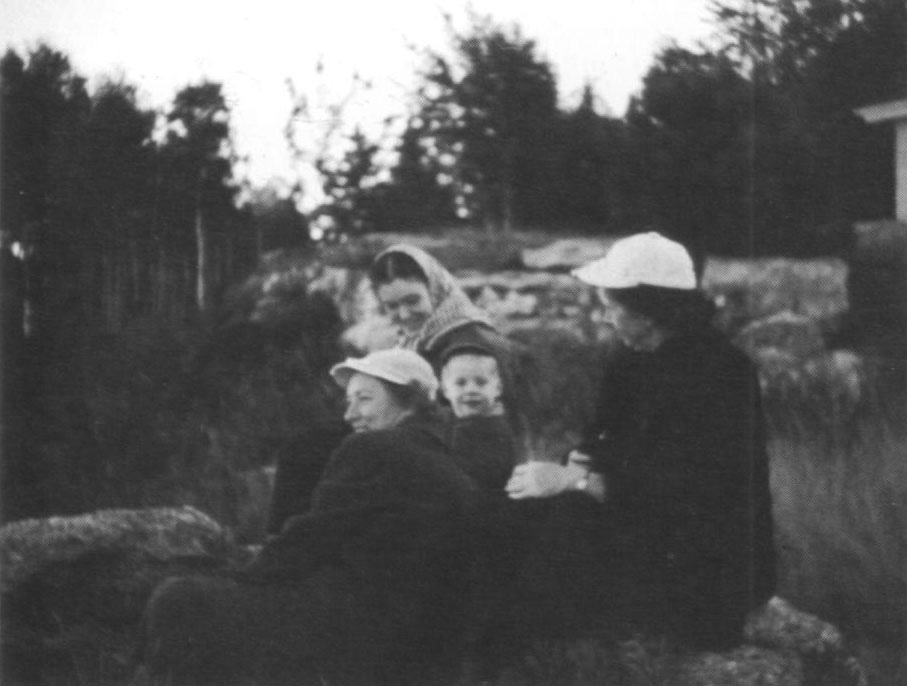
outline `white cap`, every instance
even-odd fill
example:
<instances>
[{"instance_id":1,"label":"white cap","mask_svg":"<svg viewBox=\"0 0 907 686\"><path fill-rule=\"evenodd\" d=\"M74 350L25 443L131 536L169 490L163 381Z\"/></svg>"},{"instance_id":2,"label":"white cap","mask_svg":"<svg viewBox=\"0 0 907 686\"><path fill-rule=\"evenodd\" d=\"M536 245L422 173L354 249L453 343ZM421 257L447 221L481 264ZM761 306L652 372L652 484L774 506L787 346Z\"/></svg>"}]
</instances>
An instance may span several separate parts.
<instances>
[{"instance_id":1,"label":"white cap","mask_svg":"<svg viewBox=\"0 0 907 686\"><path fill-rule=\"evenodd\" d=\"M416 352L404 349L396 348L371 353L361 358L349 358L331 368L330 373L337 383L345 388L354 373L363 373L392 383L417 389L430 399L435 399L438 387L438 381L430 364Z\"/></svg>"},{"instance_id":2,"label":"white cap","mask_svg":"<svg viewBox=\"0 0 907 686\"><path fill-rule=\"evenodd\" d=\"M574 270L572 274L577 278L596 287L620 289L645 285L684 290L694 290L697 286L693 260L683 245L654 232L633 235L615 242L606 256Z\"/></svg>"}]
</instances>

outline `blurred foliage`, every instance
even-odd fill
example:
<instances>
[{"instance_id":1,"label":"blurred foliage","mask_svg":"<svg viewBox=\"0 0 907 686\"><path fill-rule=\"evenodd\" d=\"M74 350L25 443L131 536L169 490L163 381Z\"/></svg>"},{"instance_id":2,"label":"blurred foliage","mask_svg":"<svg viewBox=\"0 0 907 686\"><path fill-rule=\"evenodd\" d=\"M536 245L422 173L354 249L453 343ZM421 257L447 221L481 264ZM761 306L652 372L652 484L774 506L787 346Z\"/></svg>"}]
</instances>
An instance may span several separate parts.
<instances>
[{"instance_id":1,"label":"blurred foliage","mask_svg":"<svg viewBox=\"0 0 907 686\"><path fill-rule=\"evenodd\" d=\"M73 514L101 508L183 504L195 505L236 530L242 541L262 536L270 485L265 470L308 426L340 415L340 394L325 372L334 356L322 357L325 340L335 349L336 315L318 322L303 316L280 326L223 323L212 328L167 325L150 319L137 320L116 334L83 333L48 346L31 346L21 361L24 380L14 399L6 389L2 504L4 521L55 514Z\"/></svg>"}]
</instances>

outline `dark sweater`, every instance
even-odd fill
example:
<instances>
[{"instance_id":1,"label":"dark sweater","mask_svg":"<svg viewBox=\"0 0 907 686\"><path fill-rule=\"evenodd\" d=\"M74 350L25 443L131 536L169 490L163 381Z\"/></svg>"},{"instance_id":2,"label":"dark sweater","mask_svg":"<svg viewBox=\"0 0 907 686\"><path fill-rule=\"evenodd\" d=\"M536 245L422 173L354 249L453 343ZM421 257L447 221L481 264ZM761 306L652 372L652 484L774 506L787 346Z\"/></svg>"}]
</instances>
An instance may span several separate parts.
<instances>
[{"instance_id":1,"label":"dark sweater","mask_svg":"<svg viewBox=\"0 0 907 686\"><path fill-rule=\"evenodd\" d=\"M449 441L454 459L461 469L479 486L487 491L503 493L503 489L519 459L517 442L509 422L505 416L483 416L456 418L451 413L449 429Z\"/></svg>"},{"instance_id":2,"label":"dark sweater","mask_svg":"<svg viewBox=\"0 0 907 686\"><path fill-rule=\"evenodd\" d=\"M277 460L273 491L268 516L267 533L271 535L278 534L287 520L292 516L306 513L310 510L313 493L329 460L341 443L353 430L339 418L332 422L322 422L307 428L294 439L283 446Z\"/></svg>"}]
</instances>

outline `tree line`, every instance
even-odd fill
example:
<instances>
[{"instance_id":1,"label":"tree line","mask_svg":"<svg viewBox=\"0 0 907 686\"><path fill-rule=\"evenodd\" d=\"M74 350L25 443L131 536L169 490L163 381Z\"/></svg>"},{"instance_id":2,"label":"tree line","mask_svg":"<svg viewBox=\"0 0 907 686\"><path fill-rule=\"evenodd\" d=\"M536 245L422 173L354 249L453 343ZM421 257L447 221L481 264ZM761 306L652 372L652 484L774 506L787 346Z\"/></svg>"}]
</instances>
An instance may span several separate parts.
<instances>
[{"instance_id":1,"label":"tree line","mask_svg":"<svg viewBox=\"0 0 907 686\"><path fill-rule=\"evenodd\" d=\"M852 112L856 106L907 96L907 7L898 0L726 0L711 7L717 31L711 45L693 50L670 45L659 51L623 118L600 114L590 85L575 108L559 107L556 78L534 42L523 37L518 27L505 28L476 15L466 31L457 31L449 21L449 49L423 51L422 87L397 147L398 159L387 181L362 184L378 147L358 138L331 189L331 211L342 230L413 228L461 223L483 224L493 230L526 227L623 233L652 225L712 252L798 254L828 251L837 228L855 220L888 216L892 191L891 130L866 126Z\"/></svg>"},{"instance_id":2,"label":"tree line","mask_svg":"<svg viewBox=\"0 0 907 686\"><path fill-rule=\"evenodd\" d=\"M2 189L4 247L15 246L28 276L21 285L32 316L27 325L35 331L61 318L96 321L114 330L135 315L164 315L178 319L206 307L213 289L254 258L248 222L234 202L239 188L233 179L233 156L229 146L229 112L219 84L203 83L181 89L167 112L160 114L138 107L133 85L107 80L90 96L84 79L73 71L66 56L42 44L24 59L9 50L0 63L3 78Z\"/></svg>"},{"instance_id":3,"label":"tree line","mask_svg":"<svg viewBox=\"0 0 907 686\"><path fill-rule=\"evenodd\" d=\"M32 310L53 318L55 301L67 312L74 301L112 326L137 313L167 313L177 318L205 308L212 295L253 263L262 250L306 241L308 223L319 221L335 234L477 225L499 232L519 227L617 233L656 227L714 253L804 253L828 250L829 229L857 219L886 216L892 200L891 130L865 125L853 115L853 107L907 95L907 10L900 0L721 0L712 6L717 32L711 47L692 50L670 45L659 51L623 118L599 113L595 91L587 85L577 106L562 107L552 67L520 30L471 13L468 27L458 30L448 17L448 46L421 50L420 85L398 139L373 141L356 129L341 153L326 153L315 162L326 202L305 216L294 207L310 190L298 183L291 199L261 189L241 195L231 143L229 108L219 83L202 83L182 88L164 114L140 108L132 84L109 80L91 94L63 54L42 45L24 58L9 50L3 59L2 224L4 243L29 256ZM380 161L380 150L390 145L395 156L389 168Z\"/></svg>"}]
</instances>

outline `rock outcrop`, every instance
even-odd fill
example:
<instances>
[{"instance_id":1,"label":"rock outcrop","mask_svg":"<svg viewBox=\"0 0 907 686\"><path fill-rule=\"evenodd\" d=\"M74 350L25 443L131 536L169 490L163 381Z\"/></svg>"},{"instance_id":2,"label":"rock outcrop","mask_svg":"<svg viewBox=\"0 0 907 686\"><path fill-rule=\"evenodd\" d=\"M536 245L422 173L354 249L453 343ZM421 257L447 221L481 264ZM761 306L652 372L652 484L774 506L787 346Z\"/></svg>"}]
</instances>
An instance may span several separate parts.
<instances>
[{"instance_id":1,"label":"rock outcrop","mask_svg":"<svg viewBox=\"0 0 907 686\"><path fill-rule=\"evenodd\" d=\"M210 518L191 507L138 510L108 510L79 516L15 522L0 529L0 552L3 564L3 684L72 683L118 686L127 682L133 668L133 653L142 610L152 589L165 577L191 573L218 574L247 560L250 553L234 544L229 533ZM841 633L833 626L777 597L750 618L745 631L747 644L725 653L662 654L644 641L628 641L618 649L618 667L624 671L645 673L651 684L679 686L805 686L812 683L830 686L866 686L858 660L848 653ZM601 658L612 650L591 639L547 649L547 670L589 671L590 677L602 675ZM537 653L533 659L536 668L544 662Z\"/></svg>"},{"instance_id":2,"label":"rock outcrop","mask_svg":"<svg viewBox=\"0 0 907 686\"><path fill-rule=\"evenodd\" d=\"M811 614L799 610L786 600L776 597L750 616L745 629L745 644L724 652L684 653L662 639L638 636L615 645L594 638L566 641L540 641L534 645L530 655L501 685L514 686L526 684L558 683L582 686L593 684L619 683L636 686L867 686L866 676L858 660L849 652L840 632L832 625Z\"/></svg>"},{"instance_id":3,"label":"rock outcrop","mask_svg":"<svg viewBox=\"0 0 907 686\"><path fill-rule=\"evenodd\" d=\"M247 553L233 542L230 532L209 517L192 507L133 510L106 510L70 517L55 517L11 522L0 529L0 560L2 564L2 612L3 684L72 683L105 685L127 683L135 635L146 601L154 587L167 576L198 572L212 573L239 563Z\"/></svg>"}]
</instances>

